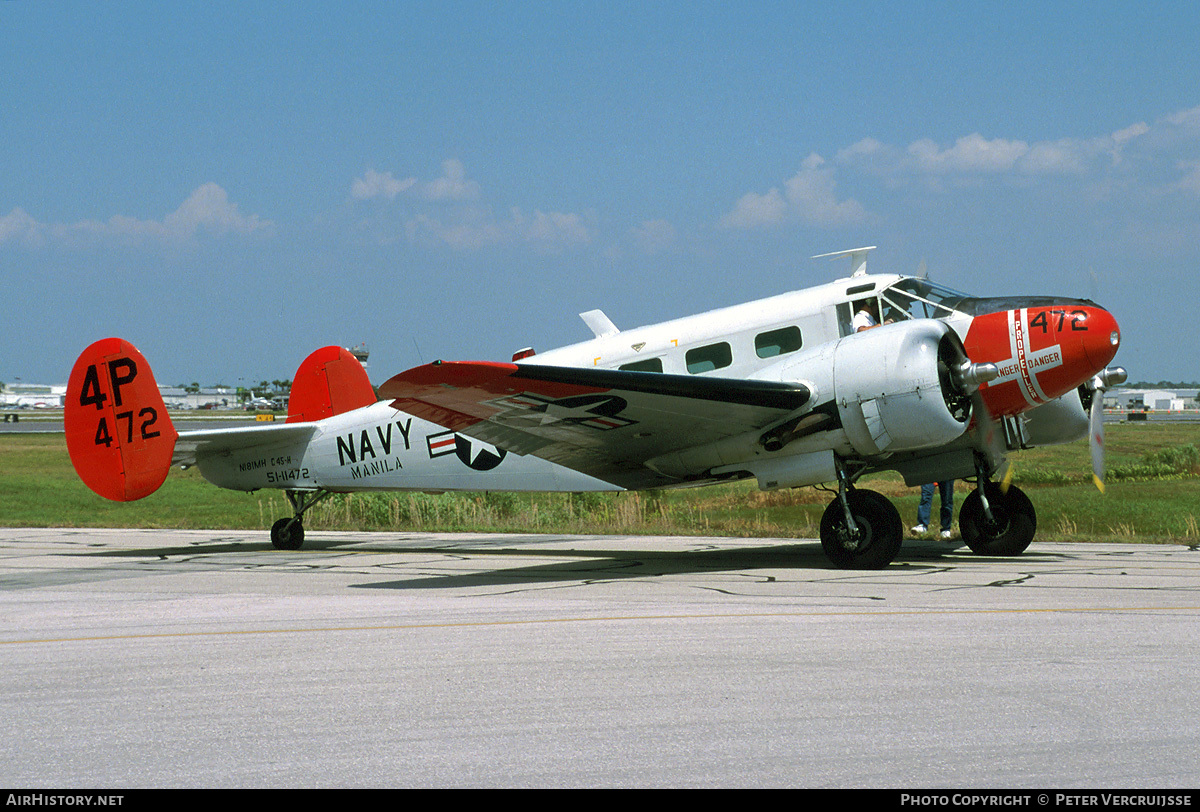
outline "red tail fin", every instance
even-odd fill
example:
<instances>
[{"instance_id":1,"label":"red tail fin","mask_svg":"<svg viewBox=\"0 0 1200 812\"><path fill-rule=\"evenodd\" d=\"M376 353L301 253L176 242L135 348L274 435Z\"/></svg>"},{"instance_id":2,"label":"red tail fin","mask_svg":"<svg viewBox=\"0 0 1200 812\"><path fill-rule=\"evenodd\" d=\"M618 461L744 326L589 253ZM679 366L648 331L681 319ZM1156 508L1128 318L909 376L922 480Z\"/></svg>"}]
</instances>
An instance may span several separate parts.
<instances>
[{"instance_id":1,"label":"red tail fin","mask_svg":"<svg viewBox=\"0 0 1200 812\"><path fill-rule=\"evenodd\" d=\"M136 348L122 339L108 338L94 343L77 359L69 378L64 416L67 445L73 465L83 482L97 494L114 501L132 501L148 495L158 489L167 476L177 436L148 363Z\"/></svg>"},{"instance_id":2,"label":"red tail fin","mask_svg":"<svg viewBox=\"0 0 1200 812\"><path fill-rule=\"evenodd\" d=\"M292 384L287 422L305 422L318 420L376 403L377 398L362 364L347 350L333 345L315 351L306 358L297 371Z\"/></svg>"}]
</instances>

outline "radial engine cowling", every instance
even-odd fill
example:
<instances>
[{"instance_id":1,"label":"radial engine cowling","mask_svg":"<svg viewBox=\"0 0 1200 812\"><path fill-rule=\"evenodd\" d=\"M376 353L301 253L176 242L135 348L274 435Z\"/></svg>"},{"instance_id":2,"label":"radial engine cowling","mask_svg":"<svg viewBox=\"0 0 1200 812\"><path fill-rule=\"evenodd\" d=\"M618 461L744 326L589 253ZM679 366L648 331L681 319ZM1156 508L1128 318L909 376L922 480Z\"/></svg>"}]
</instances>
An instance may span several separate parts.
<instances>
[{"instance_id":1,"label":"radial engine cowling","mask_svg":"<svg viewBox=\"0 0 1200 812\"><path fill-rule=\"evenodd\" d=\"M935 320L917 320L882 326L840 339L834 350L832 382L834 397L847 439L859 454L870 456L935 447L949 443L964 434L971 414L971 396L978 385L977 376L988 372L971 364L956 334L942 322Z\"/></svg>"},{"instance_id":2,"label":"radial engine cowling","mask_svg":"<svg viewBox=\"0 0 1200 812\"><path fill-rule=\"evenodd\" d=\"M1098 395L1084 386L1078 389L1033 409L1017 418L1022 421L1023 436L1020 444L1025 447L1034 447L1072 442L1087 436L1089 424L1089 410L1092 398Z\"/></svg>"}]
</instances>

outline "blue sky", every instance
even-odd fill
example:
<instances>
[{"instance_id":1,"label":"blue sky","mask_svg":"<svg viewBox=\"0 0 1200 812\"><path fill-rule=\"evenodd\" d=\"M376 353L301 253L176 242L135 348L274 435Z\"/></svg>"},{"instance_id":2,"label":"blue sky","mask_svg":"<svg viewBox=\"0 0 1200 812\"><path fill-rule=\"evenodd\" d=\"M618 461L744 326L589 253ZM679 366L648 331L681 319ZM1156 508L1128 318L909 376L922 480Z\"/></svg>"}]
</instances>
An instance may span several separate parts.
<instances>
[{"instance_id":1,"label":"blue sky","mask_svg":"<svg viewBox=\"0 0 1200 812\"><path fill-rule=\"evenodd\" d=\"M8 294L0 306L0 381L63 382L76 355L94 339L119 334L146 353L162 384L289 378L306 353L324 344L369 344L373 381L436 358L504 360L526 344L545 350L590 336L576 313L598 307L626 328L828 281L846 270L814 254L873 244L872 270L914 273L923 262L934 280L978 294L1049 294L1092 297L1115 312L1125 337L1118 359L1136 379L1200 379L1200 332L1195 327L1200 278L1200 10L1196 3L483 3L15 2L0 2L0 278Z\"/></svg>"}]
</instances>

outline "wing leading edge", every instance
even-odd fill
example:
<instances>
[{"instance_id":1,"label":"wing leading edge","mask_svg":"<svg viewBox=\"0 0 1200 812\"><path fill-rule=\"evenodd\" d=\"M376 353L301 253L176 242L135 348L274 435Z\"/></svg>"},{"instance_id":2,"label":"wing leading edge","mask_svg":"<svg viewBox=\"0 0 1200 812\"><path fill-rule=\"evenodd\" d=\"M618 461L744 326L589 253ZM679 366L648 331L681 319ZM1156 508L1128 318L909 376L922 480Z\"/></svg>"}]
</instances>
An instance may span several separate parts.
<instances>
[{"instance_id":1,"label":"wing leading edge","mask_svg":"<svg viewBox=\"0 0 1200 812\"><path fill-rule=\"evenodd\" d=\"M680 479L654 470L654 459L777 425L809 404L810 390L798 384L600 369L474 362L435 362L397 375L380 387L380 397L391 400L393 407L519 454L531 454L626 488L658 487L678 483Z\"/></svg>"}]
</instances>

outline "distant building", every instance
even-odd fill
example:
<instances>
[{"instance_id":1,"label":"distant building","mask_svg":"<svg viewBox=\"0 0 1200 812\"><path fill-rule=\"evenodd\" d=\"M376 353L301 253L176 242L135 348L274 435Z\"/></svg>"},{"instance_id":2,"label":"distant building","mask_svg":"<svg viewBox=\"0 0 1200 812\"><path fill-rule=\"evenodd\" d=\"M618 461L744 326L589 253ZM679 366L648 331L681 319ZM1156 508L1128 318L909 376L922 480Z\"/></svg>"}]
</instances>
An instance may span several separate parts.
<instances>
[{"instance_id":1,"label":"distant building","mask_svg":"<svg viewBox=\"0 0 1200 812\"><path fill-rule=\"evenodd\" d=\"M1147 389L1115 389L1105 393L1104 402L1106 408L1129 410L1178 411L1200 408L1198 404L1198 390L1193 389L1179 390Z\"/></svg>"},{"instance_id":2,"label":"distant building","mask_svg":"<svg viewBox=\"0 0 1200 812\"><path fill-rule=\"evenodd\" d=\"M56 385L6 382L4 391L0 393L0 405L9 408L46 408L59 409L63 408L65 402L66 384Z\"/></svg>"},{"instance_id":3,"label":"distant building","mask_svg":"<svg viewBox=\"0 0 1200 812\"><path fill-rule=\"evenodd\" d=\"M213 387L201 388L195 392L190 392L181 387L173 386L159 386L160 392L168 409L185 410L211 408L235 408L239 406L239 397L235 389L228 387Z\"/></svg>"}]
</instances>

